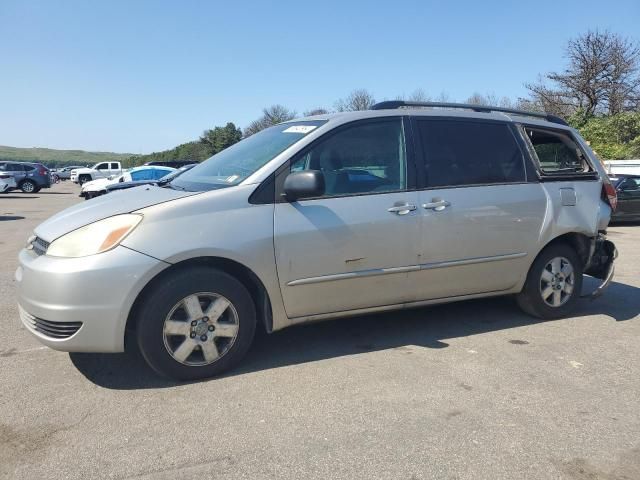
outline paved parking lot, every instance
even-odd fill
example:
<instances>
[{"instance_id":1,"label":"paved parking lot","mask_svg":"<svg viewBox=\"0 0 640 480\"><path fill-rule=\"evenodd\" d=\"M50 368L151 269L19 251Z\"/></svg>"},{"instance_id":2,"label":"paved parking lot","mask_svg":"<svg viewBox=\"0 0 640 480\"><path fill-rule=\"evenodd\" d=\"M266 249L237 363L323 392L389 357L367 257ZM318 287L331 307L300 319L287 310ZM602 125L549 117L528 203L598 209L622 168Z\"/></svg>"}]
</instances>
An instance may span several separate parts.
<instances>
[{"instance_id":1,"label":"paved parking lot","mask_svg":"<svg viewBox=\"0 0 640 480\"><path fill-rule=\"evenodd\" d=\"M302 326L260 338L241 367L222 378L191 384L177 384L155 377L135 354L94 355L57 352L40 346L19 323L12 280L17 253L37 223L77 201L78 187L67 182L33 195L11 193L0 198L0 479L64 478L69 479L106 478L124 479L301 478L479 479L549 478L622 480L640 478L640 226L615 226L609 230L620 251L616 279L603 299L582 302L574 318L540 323L520 313L510 298L490 299Z\"/></svg>"}]
</instances>

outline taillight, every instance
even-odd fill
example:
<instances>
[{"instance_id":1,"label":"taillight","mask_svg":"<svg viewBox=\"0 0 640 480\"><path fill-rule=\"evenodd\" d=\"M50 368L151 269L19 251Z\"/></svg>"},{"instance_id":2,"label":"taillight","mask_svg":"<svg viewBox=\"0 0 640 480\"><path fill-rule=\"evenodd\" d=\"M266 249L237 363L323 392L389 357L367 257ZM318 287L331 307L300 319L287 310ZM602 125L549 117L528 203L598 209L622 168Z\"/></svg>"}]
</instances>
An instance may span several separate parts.
<instances>
[{"instance_id":1,"label":"taillight","mask_svg":"<svg viewBox=\"0 0 640 480\"><path fill-rule=\"evenodd\" d=\"M41 165L38 169L39 175L46 175L47 173L47 169L42 166Z\"/></svg>"},{"instance_id":2,"label":"taillight","mask_svg":"<svg viewBox=\"0 0 640 480\"><path fill-rule=\"evenodd\" d=\"M609 181L605 180L603 184L602 195L603 199L609 204L613 211L615 211L617 206L617 192L615 188Z\"/></svg>"}]
</instances>

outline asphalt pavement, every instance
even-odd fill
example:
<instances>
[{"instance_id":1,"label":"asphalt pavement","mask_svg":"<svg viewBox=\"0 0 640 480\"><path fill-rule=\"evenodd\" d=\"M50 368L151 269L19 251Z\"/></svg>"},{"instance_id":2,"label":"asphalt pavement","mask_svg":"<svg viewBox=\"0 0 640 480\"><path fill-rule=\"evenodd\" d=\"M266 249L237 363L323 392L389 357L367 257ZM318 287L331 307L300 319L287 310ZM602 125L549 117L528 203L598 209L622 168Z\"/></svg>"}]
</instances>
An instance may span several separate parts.
<instances>
[{"instance_id":1,"label":"asphalt pavement","mask_svg":"<svg viewBox=\"0 0 640 480\"><path fill-rule=\"evenodd\" d=\"M43 347L20 325L13 278L18 252L36 225L53 214L79 201L79 186L66 182L35 194L9 193L0 197L0 479L207 479L211 478L254 479L515 479L640 480L640 226L612 226L608 232L620 251L615 280L603 297L595 301L582 300L572 318L541 322L520 313L512 298L496 298L306 325L259 337L242 366L221 378L181 385L158 377L145 366L138 354L68 354Z\"/></svg>"}]
</instances>

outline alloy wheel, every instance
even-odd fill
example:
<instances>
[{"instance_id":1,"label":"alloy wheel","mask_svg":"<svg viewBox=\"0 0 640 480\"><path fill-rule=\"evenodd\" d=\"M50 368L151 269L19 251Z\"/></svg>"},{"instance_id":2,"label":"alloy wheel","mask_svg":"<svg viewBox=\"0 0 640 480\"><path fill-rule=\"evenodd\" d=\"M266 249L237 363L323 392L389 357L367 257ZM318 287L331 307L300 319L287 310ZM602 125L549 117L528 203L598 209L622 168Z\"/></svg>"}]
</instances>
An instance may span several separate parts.
<instances>
[{"instance_id":1,"label":"alloy wheel","mask_svg":"<svg viewBox=\"0 0 640 480\"><path fill-rule=\"evenodd\" d=\"M165 347L170 355L179 363L189 366L202 366L214 363L227 353L234 343L238 335L239 327L239 316L233 304L224 296L211 292L203 292L190 295L182 299L171 309L164 322L163 329L163 338Z\"/></svg>"},{"instance_id":2,"label":"alloy wheel","mask_svg":"<svg viewBox=\"0 0 640 480\"><path fill-rule=\"evenodd\" d=\"M540 282L540 293L545 303L549 306L556 308L562 306L570 299L574 291L575 279L574 268L567 258L563 257L555 257L548 262L542 271Z\"/></svg>"}]
</instances>

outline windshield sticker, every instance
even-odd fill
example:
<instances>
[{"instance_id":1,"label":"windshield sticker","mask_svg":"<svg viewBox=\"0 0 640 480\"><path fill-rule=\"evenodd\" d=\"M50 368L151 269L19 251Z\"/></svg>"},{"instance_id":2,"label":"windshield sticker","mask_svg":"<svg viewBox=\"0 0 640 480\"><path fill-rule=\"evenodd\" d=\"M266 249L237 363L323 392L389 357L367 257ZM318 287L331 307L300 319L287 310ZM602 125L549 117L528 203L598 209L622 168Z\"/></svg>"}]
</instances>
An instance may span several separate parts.
<instances>
[{"instance_id":1,"label":"windshield sticker","mask_svg":"<svg viewBox=\"0 0 640 480\"><path fill-rule=\"evenodd\" d=\"M226 178L226 182L228 183L232 183L237 179L239 178L239 175L233 175Z\"/></svg>"},{"instance_id":2,"label":"windshield sticker","mask_svg":"<svg viewBox=\"0 0 640 480\"><path fill-rule=\"evenodd\" d=\"M283 133L293 133L306 134L317 128L317 126L311 125L295 125L297 126L292 126L284 130Z\"/></svg>"}]
</instances>

